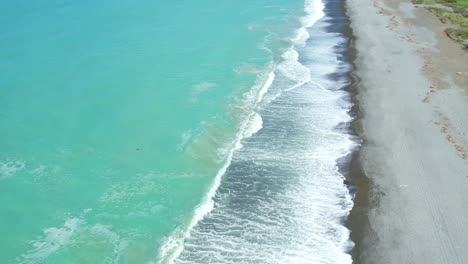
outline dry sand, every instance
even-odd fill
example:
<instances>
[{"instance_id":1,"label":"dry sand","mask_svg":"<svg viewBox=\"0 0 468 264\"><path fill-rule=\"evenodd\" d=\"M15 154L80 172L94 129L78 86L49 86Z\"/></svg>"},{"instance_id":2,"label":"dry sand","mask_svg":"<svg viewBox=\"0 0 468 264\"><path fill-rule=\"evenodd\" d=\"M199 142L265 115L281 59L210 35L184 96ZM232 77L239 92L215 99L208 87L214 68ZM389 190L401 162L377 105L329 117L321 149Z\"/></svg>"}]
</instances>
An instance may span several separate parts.
<instances>
[{"instance_id":1,"label":"dry sand","mask_svg":"<svg viewBox=\"0 0 468 264\"><path fill-rule=\"evenodd\" d=\"M359 155L362 168L369 181L369 193L361 194L357 206L361 208L356 214L364 214L353 218L361 224L361 230L352 230L361 234L353 236L358 246L355 257L356 263L371 263L375 264L396 263L400 264L413 263L468 263L468 52L462 50L460 46L444 35L444 25L422 7L416 8L410 1L356 0L347 0L346 7L355 39L355 73L359 78L357 99L362 117L359 122L360 132L365 141ZM367 209L362 210L363 203Z\"/></svg>"}]
</instances>

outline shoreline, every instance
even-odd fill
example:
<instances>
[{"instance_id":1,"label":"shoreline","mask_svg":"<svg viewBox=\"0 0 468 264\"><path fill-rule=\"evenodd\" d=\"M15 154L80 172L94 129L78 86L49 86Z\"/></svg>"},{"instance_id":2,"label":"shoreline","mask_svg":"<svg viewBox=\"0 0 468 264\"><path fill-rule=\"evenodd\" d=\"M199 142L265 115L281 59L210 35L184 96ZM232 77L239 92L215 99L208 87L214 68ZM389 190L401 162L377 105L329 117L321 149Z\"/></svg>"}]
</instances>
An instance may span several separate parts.
<instances>
[{"instance_id":1,"label":"shoreline","mask_svg":"<svg viewBox=\"0 0 468 264\"><path fill-rule=\"evenodd\" d=\"M348 13L346 0L342 0L340 5L345 21L345 27L344 34L348 40L345 54L348 62L351 67L347 74L350 84L345 87L345 90L351 94L351 101L353 105L350 111L353 121L348 125L352 135L360 139L359 145L356 150L352 152L350 159L343 170L347 172L347 185L353 197L353 207L348 216L345 222L345 226L350 230L350 239L354 244L350 252L353 262L357 264L361 263L360 255L363 246L362 241L365 235L366 226L369 224L367 217L368 212L370 187L369 179L365 174L360 159L360 154L361 150L366 143L361 126L362 113L359 106L358 96L360 79L356 72L356 65L355 61L357 53L355 45L355 38Z\"/></svg>"},{"instance_id":2,"label":"shoreline","mask_svg":"<svg viewBox=\"0 0 468 264\"><path fill-rule=\"evenodd\" d=\"M356 68L355 59L357 51L354 45L355 38L350 23L350 19L347 12L346 1L342 0L330 1L325 3L326 8L333 12L338 12L338 16L332 16L335 19L344 19L337 24L330 24L328 31L342 33L347 42L342 46L336 47L341 49L336 53L343 57L340 59L351 67L346 72L338 74L343 76L350 82L342 89L349 94L352 106L348 113L352 117L351 121L346 123L341 127L337 129L355 138L356 147L351 150L351 153L338 159L337 164L338 170L344 178L344 183L353 199L353 208L349 212L348 216L343 218L343 224L350 232L349 240L354 244L346 251L351 257L353 263L361 263L360 258L362 247L362 241L365 237L366 227L368 223L367 215L369 190L369 180L364 173L360 160L360 150L366 142L362 134L361 123L362 114L359 108L358 96L360 79L356 72ZM340 25L343 27L338 29L334 27L340 27ZM328 12L326 16L330 16Z\"/></svg>"},{"instance_id":3,"label":"shoreline","mask_svg":"<svg viewBox=\"0 0 468 264\"><path fill-rule=\"evenodd\" d=\"M183 239L180 248L174 249L176 250L171 250L169 255L167 259L171 262L174 260L178 259L182 256L184 248L184 244L186 243L188 238L191 237L190 233L193 233L193 229L199 226L203 225L203 219L206 223L206 216L209 216L209 212L213 209L214 204L216 203L214 194L217 193L221 183L220 181L216 181L209 193L206 197L208 197L204 200L210 203L209 210L204 210L205 214L200 216L196 218L196 220L191 222L187 231L181 232ZM226 181L226 174L229 169L233 170L232 169L231 161L234 154L233 153L240 149L239 146L239 140L235 145L239 147L234 148L232 153L230 153L227 164L217 173L220 174L220 177L223 177L223 181ZM267 81L266 90L270 87L272 83L275 76L274 72L269 73L271 77L271 81ZM346 46L345 48L336 53L345 56L346 50ZM297 87L303 84L297 85L285 90L286 91L292 90ZM302 29L306 29L314 25L303 25ZM342 252L349 259L346 249ZM314 17L315 13L310 13L305 17L309 16ZM344 72L339 75L343 76L347 76L347 72ZM264 89L260 89L259 95L263 96L264 92L260 92ZM333 2L341 4L341 0L336 0ZM251 135L249 136L242 137L242 140L251 136ZM202 203L203 206L197 208L203 208L206 203ZM257 100L257 104L262 101L261 99ZM291 49L295 51L295 44ZM166 258L163 258L163 262L166 263ZM244 135L246 133L241 132L240 135ZM343 216L343 222L347 216ZM346 187L342 186L345 191L346 193ZM345 46L340 44L339 43L339 47ZM194 215L198 215L196 210ZM339 23L340 27L342 24L340 21ZM254 113L258 110L256 107ZM346 132L349 132L349 129L346 129ZM166 254L162 253L161 255L165 256ZM179 244L177 243L168 243L171 244ZM340 90L344 88L342 85ZM331 28L335 25L330 25ZM342 61L347 62L347 59ZM334 76L334 73L329 74ZM350 133L345 134L352 134L354 137L354 134ZM252 134L254 134L258 131L256 131ZM298 37L294 39L299 39ZM347 158L347 156L342 158ZM340 179L338 177L338 182ZM211 190L214 190L213 193ZM172 234L171 236L170 238L172 238ZM337 18L340 19L341 17ZM239 164L236 165L239 166ZM297 59L296 60L298 63ZM345 123L348 124L350 123Z\"/></svg>"},{"instance_id":4,"label":"shoreline","mask_svg":"<svg viewBox=\"0 0 468 264\"><path fill-rule=\"evenodd\" d=\"M350 252L354 263L462 263L468 256L468 233L463 227L468 225L468 198L464 195L468 189L468 165L466 153L468 146L468 119L468 77L468 55L454 42L444 35L442 23L431 13L415 6L409 1L398 0L394 3L386 3L380 0L372 0L372 5L355 0L341 1L346 21L348 43L347 56L352 68L348 74L352 83L345 89L352 94L353 107L351 111L354 118L350 126L351 131L362 140L360 148L353 153L349 164L345 169L349 173L350 191L355 191L354 206L345 223L351 232L350 239L356 244Z\"/></svg>"}]
</instances>

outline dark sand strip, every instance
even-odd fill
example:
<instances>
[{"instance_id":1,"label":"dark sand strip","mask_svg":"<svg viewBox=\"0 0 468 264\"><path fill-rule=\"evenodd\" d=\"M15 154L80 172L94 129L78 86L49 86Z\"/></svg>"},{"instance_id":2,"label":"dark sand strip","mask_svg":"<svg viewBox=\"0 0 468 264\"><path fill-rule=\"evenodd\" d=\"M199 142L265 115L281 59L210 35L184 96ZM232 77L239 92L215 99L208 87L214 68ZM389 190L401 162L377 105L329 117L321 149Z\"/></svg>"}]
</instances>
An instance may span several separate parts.
<instances>
[{"instance_id":1,"label":"dark sand strip","mask_svg":"<svg viewBox=\"0 0 468 264\"><path fill-rule=\"evenodd\" d=\"M355 244L351 252L353 263L361 263L361 259L362 243L366 231L371 230L368 228L369 222L368 218L369 198L369 180L363 171L360 159L360 149L357 149L352 155L347 168L343 168L348 172L349 186L350 190L354 193L354 206L347 219L346 225L351 231L351 239ZM352 28L350 26L350 20L348 16L346 1L342 0L341 5L345 19L345 34L348 39L348 43L346 53L349 62L352 66L352 70L348 73L348 77L351 81L350 85L344 89L352 94L353 107L351 111L354 118L350 128L353 134L358 136L362 139L361 147L366 144L362 134L361 121L362 115L357 98L360 80L358 75L356 75L356 66L355 62L356 56L355 39Z\"/></svg>"}]
</instances>

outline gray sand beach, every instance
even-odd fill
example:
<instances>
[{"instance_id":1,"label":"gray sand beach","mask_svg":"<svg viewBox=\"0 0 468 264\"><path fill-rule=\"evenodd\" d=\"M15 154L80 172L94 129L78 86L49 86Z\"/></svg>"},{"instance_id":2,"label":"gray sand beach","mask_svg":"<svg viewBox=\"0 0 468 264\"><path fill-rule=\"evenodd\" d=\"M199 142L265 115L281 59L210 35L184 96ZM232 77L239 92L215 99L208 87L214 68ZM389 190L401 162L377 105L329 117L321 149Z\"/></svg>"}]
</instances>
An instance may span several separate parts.
<instances>
[{"instance_id":1,"label":"gray sand beach","mask_svg":"<svg viewBox=\"0 0 468 264\"><path fill-rule=\"evenodd\" d=\"M365 140L358 156L362 169L368 180L368 184L357 184L358 196L350 224L356 244L355 263L468 263L468 52L463 50L460 45L448 38L443 31L445 27L434 15L421 7L416 7L409 1L347 0L346 7L354 37L355 60L355 74L358 79L356 100L359 105L358 133Z\"/></svg>"}]
</instances>

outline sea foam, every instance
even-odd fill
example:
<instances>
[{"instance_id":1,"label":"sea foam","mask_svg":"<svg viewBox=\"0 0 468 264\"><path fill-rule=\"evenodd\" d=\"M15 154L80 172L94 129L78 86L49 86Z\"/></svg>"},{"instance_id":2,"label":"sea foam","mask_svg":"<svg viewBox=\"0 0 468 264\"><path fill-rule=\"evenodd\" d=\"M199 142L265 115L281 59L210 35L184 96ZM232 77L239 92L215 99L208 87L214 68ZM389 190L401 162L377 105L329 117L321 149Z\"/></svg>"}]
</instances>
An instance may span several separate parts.
<instances>
[{"instance_id":1,"label":"sea foam","mask_svg":"<svg viewBox=\"0 0 468 264\"><path fill-rule=\"evenodd\" d=\"M168 237L160 251L159 263L198 263L202 261L216 263L351 263L351 257L347 252L352 246L349 236L349 230L341 224L353 205L351 196L338 169L337 160L350 154L356 144L353 137L335 129L338 124L352 121L349 115L350 103L341 103L346 94L340 91L344 85L330 83L325 76L337 70L336 66L325 64L329 71L311 72L311 66L301 63L299 49L304 48L310 36L308 29L314 25L325 15L323 2L319 0L307 0L304 5L305 16L300 19L302 25L291 39L292 45L281 56L283 60L276 65L261 86L255 87L244 96L250 98L255 97L248 111L244 111L245 118L233 143L229 149L225 163L216 176L213 185L196 211L190 223L186 228L181 227ZM290 170L291 176L287 177L280 173L262 174L281 166ZM331 57L336 56L331 46L319 46ZM281 132L287 128L293 132L299 131L310 132L300 136ZM310 110L304 112L293 103L309 105ZM221 179L230 168L230 172L220 192ZM217 201L221 204L215 210L214 197L218 192ZM275 93L268 96L269 88L275 85ZM264 111L270 123L269 127L264 124ZM293 117L296 123L292 126L288 126ZM269 131L256 134L262 128ZM274 138L264 139L270 133ZM272 121L277 125L272 128Z\"/></svg>"},{"instance_id":2,"label":"sea foam","mask_svg":"<svg viewBox=\"0 0 468 264\"><path fill-rule=\"evenodd\" d=\"M16 160L9 160L1 162L0 163L0 181L12 177L18 172L22 170L26 167L26 165L24 161Z\"/></svg>"},{"instance_id":3,"label":"sea foam","mask_svg":"<svg viewBox=\"0 0 468 264\"><path fill-rule=\"evenodd\" d=\"M17 261L22 264L37 263L45 259L52 254L58 250L63 246L68 244L72 236L83 223L83 220L79 218L68 218L61 227L52 227L44 229L43 232L44 233L42 237L30 242L32 249L27 252L20 257Z\"/></svg>"},{"instance_id":4,"label":"sea foam","mask_svg":"<svg viewBox=\"0 0 468 264\"><path fill-rule=\"evenodd\" d=\"M244 96L246 103L255 102L248 107L252 109L245 119L241 123L240 128L226 155L225 162L214 178L213 184L206 194L200 205L196 207L192 218L186 227L181 226L175 229L170 236L165 239L159 251L158 263L164 264L167 263L171 263L180 255L184 248L184 241L190 237L191 231L207 214L213 210L214 206L213 198L221 183L222 177L231 163L234 152L242 147L241 143L242 139L252 136L262 128L261 123L262 125L261 117L254 110L262 100L269 87L273 84L275 76L271 70L265 77L260 76L256 86L255 86L248 92Z\"/></svg>"}]
</instances>

